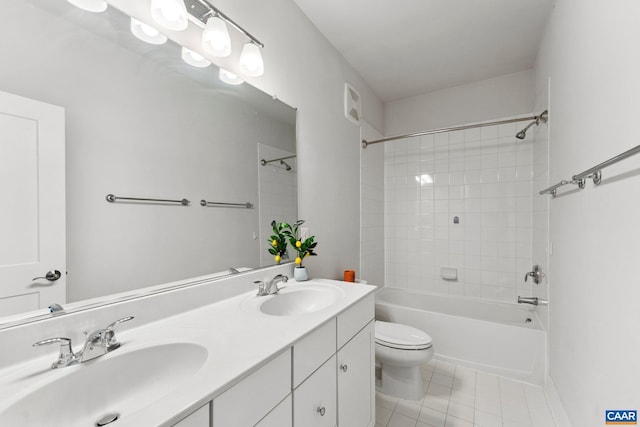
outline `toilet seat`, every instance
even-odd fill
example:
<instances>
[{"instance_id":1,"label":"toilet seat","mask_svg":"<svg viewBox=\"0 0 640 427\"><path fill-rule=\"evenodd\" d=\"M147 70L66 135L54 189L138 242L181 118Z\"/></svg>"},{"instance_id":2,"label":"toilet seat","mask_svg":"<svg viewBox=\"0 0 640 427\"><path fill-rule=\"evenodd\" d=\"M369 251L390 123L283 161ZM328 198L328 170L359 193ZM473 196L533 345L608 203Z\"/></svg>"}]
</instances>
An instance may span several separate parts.
<instances>
[{"instance_id":1,"label":"toilet seat","mask_svg":"<svg viewBox=\"0 0 640 427\"><path fill-rule=\"evenodd\" d=\"M376 343L387 347L404 350L423 350L432 347L432 338L427 334L420 330L407 325L380 321L375 321L375 339Z\"/></svg>"}]
</instances>

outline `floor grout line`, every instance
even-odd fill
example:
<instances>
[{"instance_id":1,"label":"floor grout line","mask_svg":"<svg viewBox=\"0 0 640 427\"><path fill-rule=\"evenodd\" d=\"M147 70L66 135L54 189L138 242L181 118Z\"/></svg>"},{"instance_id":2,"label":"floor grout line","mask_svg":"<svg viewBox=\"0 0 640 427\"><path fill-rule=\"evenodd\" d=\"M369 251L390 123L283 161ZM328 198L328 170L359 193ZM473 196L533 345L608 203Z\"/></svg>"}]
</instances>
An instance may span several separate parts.
<instances>
[{"instance_id":1,"label":"floor grout line","mask_svg":"<svg viewBox=\"0 0 640 427\"><path fill-rule=\"evenodd\" d=\"M430 425L420 419L428 420L429 414L439 414L433 422L441 426L446 426L448 422L453 421L458 424L480 427L476 413L479 411L497 423L492 425L509 425L510 420L505 420L503 406L509 406L508 416L514 417L513 406L505 400L504 393L510 390L516 390L522 393L526 410L519 415L526 425L537 427L555 427L555 422L547 426L534 421L531 411L534 405L538 411L540 403L535 394L537 388L544 400L547 413L542 417L538 417L538 421L546 418L553 421L553 416L549 406L548 399L542 387L503 377L483 371L440 361L433 361L429 363L429 368L423 367L421 371L425 388L425 394L421 400L413 401L400 411L397 411L402 400L376 392L377 400L381 395L393 409L384 408L392 412L386 423L376 422L376 427L394 427L407 426ZM493 410L482 409L478 408L478 399L484 392L487 397L484 402L490 401L497 405ZM469 390L472 394L472 400L465 397L455 398L456 387L469 387L459 395L465 396ZM452 399L456 399L454 411L472 409L471 415L459 411L455 416L452 412ZM447 387L449 392L441 394L429 394L429 389L432 384L436 386L431 390L440 390L444 392ZM415 417L407 414L414 414L413 408L410 412L409 407L416 404L420 406ZM450 387L442 383L444 376L451 377ZM486 383L483 387L479 387L479 375L483 375ZM430 397L433 406L428 406L424 403ZM438 401L447 399L446 404L440 407ZM431 383L436 373L438 382ZM396 412L399 416L394 419ZM414 421L410 424L407 419ZM466 402L473 402L471 406ZM472 418L470 422L466 417ZM497 397L497 403L493 397Z\"/></svg>"}]
</instances>

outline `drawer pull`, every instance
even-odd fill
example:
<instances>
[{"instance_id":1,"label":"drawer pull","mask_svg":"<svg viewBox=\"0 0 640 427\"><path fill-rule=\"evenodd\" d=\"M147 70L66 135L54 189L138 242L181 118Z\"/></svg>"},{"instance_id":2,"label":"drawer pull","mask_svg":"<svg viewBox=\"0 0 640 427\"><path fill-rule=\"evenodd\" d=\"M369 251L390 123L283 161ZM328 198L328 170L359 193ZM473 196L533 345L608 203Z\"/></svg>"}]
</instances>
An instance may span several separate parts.
<instances>
[{"instance_id":1,"label":"drawer pull","mask_svg":"<svg viewBox=\"0 0 640 427\"><path fill-rule=\"evenodd\" d=\"M347 372L348 368L348 365L347 364L344 364L340 365L340 369L344 372Z\"/></svg>"},{"instance_id":2,"label":"drawer pull","mask_svg":"<svg viewBox=\"0 0 640 427\"><path fill-rule=\"evenodd\" d=\"M324 407L319 407L318 406L317 411L320 415L320 416L324 416L326 412L326 408Z\"/></svg>"}]
</instances>

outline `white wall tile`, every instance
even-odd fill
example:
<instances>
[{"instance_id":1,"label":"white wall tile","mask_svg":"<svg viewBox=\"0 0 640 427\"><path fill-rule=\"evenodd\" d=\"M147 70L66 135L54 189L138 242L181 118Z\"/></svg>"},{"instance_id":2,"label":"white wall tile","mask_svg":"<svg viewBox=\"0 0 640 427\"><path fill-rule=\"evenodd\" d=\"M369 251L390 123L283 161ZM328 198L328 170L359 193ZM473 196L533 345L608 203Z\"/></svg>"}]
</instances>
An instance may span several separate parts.
<instances>
[{"instance_id":1,"label":"white wall tile","mask_svg":"<svg viewBox=\"0 0 640 427\"><path fill-rule=\"evenodd\" d=\"M394 281L394 285L427 291L511 302L520 288L516 278L530 269L532 250L531 244L533 215L532 190L533 152L530 144L518 143L514 136L517 126L511 125L471 129L461 132L422 137L419 142L409 142L385 154L385 162L394 179L385 179L385 201L387 255L385 267ZM439 277L440 266L453 266L459 269L458 281L448 283ZM434 183L420 186L415 179L421 174L429 174ZM363 217L363 223L370 224L377 219ZM453 224L453 217L458 215L460 224Z\"/></svg>"}]
</instances>

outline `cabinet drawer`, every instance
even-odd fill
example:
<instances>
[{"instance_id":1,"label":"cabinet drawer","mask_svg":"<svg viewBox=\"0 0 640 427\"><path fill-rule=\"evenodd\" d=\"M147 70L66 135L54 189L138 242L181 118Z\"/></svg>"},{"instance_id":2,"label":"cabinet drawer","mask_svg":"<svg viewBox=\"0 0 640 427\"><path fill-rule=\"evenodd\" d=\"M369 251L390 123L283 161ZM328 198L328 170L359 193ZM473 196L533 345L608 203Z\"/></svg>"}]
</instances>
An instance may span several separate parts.
<instances>
[{"instance_id":1,"label":"cabinet drawer","mask_svg":"<svg viewBox=\"0 0 640 427\"><path fill-rule=\"evenodd\" d=\"M210 403L208 403L203 406L186 417L174 425L174 427L210 427Z\"/></svg>"},{"instance_id":2,"label":"cabinet drawer","mask_svg":"<svg viewBox=\"0 0 640 427\"><path fill-rule=\"evenodd\" d=\"M336 391L336 356L334 355L323 365L298 387L293 393L294 406L293 419L295 427L335 427L337 422Z\"/></svg>"},{"instance_id":3,"label":"cabinet drawer","mask_svg":"<svg viewBox=\"0 0 640 427\"><path fill-rule=\"evenodd\" d=\"M373 292L352 306L342 313L338 315L337 322L337 349L341 348L345 344L368 323L374 318L375 306L375 296Z\"/></svg>"},{"instance_id":4,"label":"cabinet drawer","mask_svg":"<svg viewBox=\"0 0 640 427\"><path fill-rule=\"evenodd\" d=\"M253 426L290 393L291 387L291 350L287 350L213 400L213 425L221 427L228 426Z\"/></svg>"},{"instance_id":5,"label":"cabinet drawer","mask_svg":"<svg viewBox=\"0 0 640 427\"><path fill-rule=\"evenodd\" d=\"M254 427L292 427L292 396L290 395L283 401Z\"/></svg>"},{"instance_id":6,"label":"cabinet drawer","mask_svg":"<svg viewBox=\"0 0 640 427\"><path fill-rule=\"evenodd\" d=\"M297 387L310 375L336 352L336 319L333 318L316 329L293 345L293 388Z\"/></svg>"}]
</instances>

